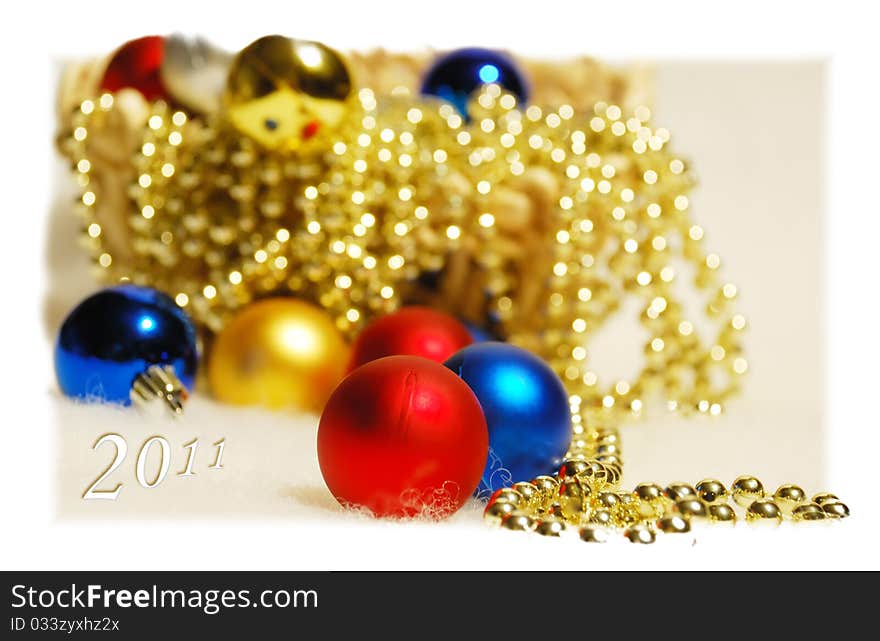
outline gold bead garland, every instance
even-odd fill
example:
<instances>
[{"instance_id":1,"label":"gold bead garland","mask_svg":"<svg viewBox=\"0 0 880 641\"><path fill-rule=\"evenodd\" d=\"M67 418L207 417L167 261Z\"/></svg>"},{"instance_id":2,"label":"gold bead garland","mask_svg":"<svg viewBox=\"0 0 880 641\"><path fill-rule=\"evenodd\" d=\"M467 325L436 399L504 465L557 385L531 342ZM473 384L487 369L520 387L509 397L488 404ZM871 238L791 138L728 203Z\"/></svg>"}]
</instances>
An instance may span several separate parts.
<instances>
[{"instance_id":1,"label":"gold bead garland","mask_svg":"<svg viewBox=\"0 0 880 641\"><path fill-rule=\"evenodd\" d=\"M554 476L544 476L501 489L492 495L484 511L484 520L490 524L517 531L532 531L544 536L561 536L569 530L576 531L584 542L606 542L613 531L619 531L632 543L653 544L659 535L690 533L693 523L734 524L739 520L758 525L780 525L784 520L794 522L832 520L849 516L849 509L833 494L821 493L809 498L799 486L783 484L771 495L767 495L760 481L750 476L739 477L727 488L721 481L706 478L692 486L685 483L673 483L664 487L651 483L640 483L631 491L623 490L620 483L622 464L598 453L605 443L619 444L618 433L612 429L597 429L592 431L585 446L576 454L567 458Z\"/></svg>"},{"instance_id":2,"label":"gold bead garland","mask_svg":"<svg viewBox=\"0 0 880 641\"><path fill-rule=\"evenodd\" d=\"M325 307L341 330L353 334L369 319L424 294L418 276L445 270L441 306L470 318L494 318L499 335L542 356L564 380L570 395L573 435L565 464L556 476L522 481L496 495L485 510L486 519L511 529L556 536L574 526L586 542L604 540L603 528L620 529L631 542L652 543L657 534L688 532L692 521L731 523L740 518L755 522L806 521L848 516L849 510L831 494L816 495L811 502L798 486L785 485L769 498L757 478L740 477L730 487L710 478L694 486L640 484L631 492L621 490L623 464L618 425L659 403L680 413L720 414L748 367L741 343L747 320L733 308L737 286L719 279L720 257L703 249L704 231L690 218L688 194L695 183L683 160L668 151L669 132L649 127L650 111L642 106L626 117L618 106L598 102L586 116L565 105L552 109L520 105L497 85L488 85L473 98L468 123L449 105L413 97L403 90L381 97L364 88L349 103L349 114L324 149L289 155L266 151L222 121L193 119L160 101L149 106L140 147L133 151L135 178L130 190L131 255L121 267L102 243L102 228L92 213L101 188L90 179L91 133L110 119L115 102L109 94L82 103L64 143L79 179L87 242L108 280L128 280L166 290L202 325L217 332L230 313L259 296L287 291ZM588 345L628 295L638 297L645 331L644 366L634 380L604 384L589 366ZM690 318L675 291L688 268L693 271L693 285L706 296L702 318ZM740 516L727 499L746 509Z\"/></svg>"}]
</instances>

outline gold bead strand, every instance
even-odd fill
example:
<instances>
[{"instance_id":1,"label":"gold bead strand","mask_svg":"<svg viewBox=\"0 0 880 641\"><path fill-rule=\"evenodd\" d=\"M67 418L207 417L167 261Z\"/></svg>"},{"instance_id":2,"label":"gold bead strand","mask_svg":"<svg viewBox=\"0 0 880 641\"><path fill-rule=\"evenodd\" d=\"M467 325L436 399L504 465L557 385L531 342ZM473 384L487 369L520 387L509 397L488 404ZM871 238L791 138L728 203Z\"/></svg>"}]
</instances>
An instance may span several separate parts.
<instances>
[{"instance_id":1,"label":"gold bead strand","mask_svg":"<svg viewBox=\"0 0 880 641\"><path fill-rule=\"evenodd\" d=\"M119 280L124 274L120 273L109 248L104 243L104 231L97 217L98 203L98 186L92 178L96 159L92 157L90 130L109 127L114 101L112 94L106 93L95 99L87 99L82 102L72 116L70 130L62 134L59 145L73 160L76 182L80 192L76 205L77 212L83 223L84 233L82 237L83 242L88 248L98 271L98 279L107 283Z\"/></svg>"}]
</instances>

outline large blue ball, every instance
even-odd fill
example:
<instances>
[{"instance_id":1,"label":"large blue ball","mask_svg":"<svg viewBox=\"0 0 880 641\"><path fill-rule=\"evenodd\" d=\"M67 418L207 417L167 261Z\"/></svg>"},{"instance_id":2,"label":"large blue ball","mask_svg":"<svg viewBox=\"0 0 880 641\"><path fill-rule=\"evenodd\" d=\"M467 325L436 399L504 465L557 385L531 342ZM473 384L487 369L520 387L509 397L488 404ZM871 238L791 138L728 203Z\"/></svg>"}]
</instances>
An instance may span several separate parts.
<instances>
[{"instance_id":1,"label":"large blue ball","mask_svg":"<svg viewBox=\"0 0 880 641\"><path fill-rule=\"evenodd\" d=\"M521 105L528 100L527 82L513 60L500 52L479 48L465 48L452 51L435 61L424 78L421 90L421 94L435 96L452 103L463 117L467 118L467 103L472 93L484 84L495 83L514 95Z\"/></svg>"},{"instance_id":2,"label":"large blue ball","mask_svg":"<svg viewBox=\"0 0 880 641\"><path fill-rule=\"evenodd\" d=\"M507 343L483 342L463 348L444 363L468 384L479 400L486 418L489 434L489 458L477 494L486 495L512 482L529 480L538 475L552 473L559 465L570 444L571 428L568 396L560 379L546 363L532 353Z\"/></svg>"},{"instance_id":3,"label":"large blue ball","mask_svg":"<svg viewBox=\"0 0 880 641\"><path fill-rule=\"evenodd\" d=\"M153 289L131 285L121 285L103 290L85 299L65 318L58 335L54 352L56 377L63 393L74 398L130 405L129 393L133 380L152 365L172 365L179 380L190 390L193 386L197 363L196 332L190 319L169 297Z\"/></svg>"}]
</instances>

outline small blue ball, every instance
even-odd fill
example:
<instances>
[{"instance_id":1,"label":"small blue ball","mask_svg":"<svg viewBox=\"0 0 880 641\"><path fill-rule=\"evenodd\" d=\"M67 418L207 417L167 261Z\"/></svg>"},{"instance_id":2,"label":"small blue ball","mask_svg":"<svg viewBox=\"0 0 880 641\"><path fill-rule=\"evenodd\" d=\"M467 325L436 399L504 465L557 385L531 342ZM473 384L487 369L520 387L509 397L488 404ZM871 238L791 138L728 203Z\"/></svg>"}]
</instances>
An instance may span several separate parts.
<instances>
[{"instance_id":1,"label":"small blue ball","mask_svg":"<svg viewBox=\"0 0 880 641\"><path fill-rule=\"evenodd\" d=\"M570 444L571 425L568 395L560 379L546 363L532 353L510 344L497 342L483 342L470 345L455 354L444 363L466 382L477 397L485 414L489 433L489 458L477 494L483 497L513 482L529 480L538 475L552 473L559 465Z\"/></svg>"},{"instance_id":2,"label":"small blue ball","mask_svg":"<svg viewBox=\"0 0 880 641\"><path fill-rule=\"evenodd\" d=\"M526 103L528 96L527 82L513 60L500 52L479 48L465 48L452 51L435 61L424 78L421 90L421 94L435 96L450 102L464 118L468 119L467 104L473 92L484 84L495 83L514 95L520 104Z\"/></svg>"},{"instance_id":3,"label":"small blue ball","mask_svg":"<svg viewBox=\"0 0 880 641\"><path fill-rule=\"evenodd\" d=\"M187 389L192 390L197 364L196 330L187 315L167 296L153 289L131 285L122 285L105 289L85 299L65 318L58 335L54 351L56 378L63 393L69 397L130 405L129 392L134 379L153 365L172 365L177 376Z\"/></svg>"}]
</instances>

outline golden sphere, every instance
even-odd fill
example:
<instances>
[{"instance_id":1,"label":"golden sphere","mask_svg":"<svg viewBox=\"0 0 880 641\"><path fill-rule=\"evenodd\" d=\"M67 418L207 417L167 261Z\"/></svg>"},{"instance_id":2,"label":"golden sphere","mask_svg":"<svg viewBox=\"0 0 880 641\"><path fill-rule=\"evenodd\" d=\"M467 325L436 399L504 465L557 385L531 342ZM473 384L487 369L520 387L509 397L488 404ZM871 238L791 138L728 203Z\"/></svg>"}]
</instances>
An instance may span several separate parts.
<instances>
[{"instance_id":1,"label":"golden sphere","mask_svg":"<svg viewBox=\"0 0 880 641\"><path fill-rule=\"evenodd\" d=\"M736 514L731 506L725 503L711 504L708 509L709 519L714 522L731 523L736 522Z\"/></svg>"},{"instance_id":2,"label":"golden sphere","mask_svg":"<svg viewBox=\"0 0 880 641\"><path fill-rule=\"evenodd\" d=\"M755 501L763 498L765 494L763 486L760 480L752 476L740 476L735 480L731 486L731 494L734 501L742 507L748 507Z\"/></svg>"},{"instance_id":3,"label":"golden sphere","mask_svg":"<svg viewBox=\"0 0 880 641\"><path fill-rule=\"evenodd\" d=\"M538 534L545 536L559 537L562 532L566 530L566 525L564 521L558 519L552 518L543 519L539 521L535 529Z\"/></svg>"},{"instance_id":4,"label":"golden sphere","mask_svg":"<svg viewBox=\"0 0 880 641\"><path fill-rule=\"evenodd\" d=\"M685 518L704 518L708 516L706 505L701 501L695 497L681 499L675 503L675 511Z\"/></svg>"},{"instance_id":5,"label":"golden sphere","mask_svg":"<svg viewBox=\"0 0 880 641\"><path fill-rule=\"evenodd\" d=\"M229 72L225 97L226 115L237 130L269 149L294 150L340 124L347 109L346 102L352 91L352 83L346 66L340 54L320 43L293 39L275 35L258 39L241 51L232 62Z\"/></svg>"},{"instance_id":6,"label":"golden sphere","mask_svg":"<svg viewBox=\"0 0 880 641\"><path fill-rule=\"evenodd\" d=\"M805 521L824 520L826 515L821 506L815 503L808 503L795 508L792 512L792 518L799 521Z\"/></svg>"},{"instance_id":7,"label":"golden sphere","mask_svg":"<svg viewBox=\"0 0 880 641\"><path fill-rule=\"evenodd\" d=\"M614 492L609 491L599 492L595 498L594 503L598 509L611 509L621 503L620 497Z\"/></svg>"},{"instance_id":8,"label":"golden sphere","mask_svg":"<svg viewBox=\"0 0 880 641\"><path fill-rule=\"evenodd\" d=\"M698 483L695 487L696 492L701 500L708 504L723 503L727 497L727 491L725 487L720 481L712 479L704 479Z\"/></svg>"},{"instance_id":9,"label":"golden sphere","mask_svg":"<svg viewBox=\"0 0 880 641\"><path fill-rule=\"evenodd\" d=\"M750 504L746 512L746 520L754 524L760 522L778 524L782 522L782 512L779 508L773 501L765 500L757 500Z\"/></svg>"},{"instance_id":10,"label":"golden sphere","mask_svg":"<svg viewBox=\"0 0 880 641\"><path fill-rule=\"evenodd\" d=\"M349 348L330 317L319 308L292 298L272 298L252 303L239 312L218 335L210 351L207 367L208 380L213 394L219 401L240 405L260 405L272 408L288 408L317 413L321 411L331 393L344 376L349 358Z\"/></svg>"},{"instance_id":11,"label":"golden sphere","mask_svg":"<svg viewBox=\"0 0 880 641\"><path fill-rule=\"evenodd\" d=\"M500 525L506 529L516 531L531 531L535 529L536 525L535 520L528 515L520 512L515 512L505 517Z\"/></svg>"},{"instance_id":12,"label":"golden sphere","mask_svg":"<svg viewBox=\"0 0 880 641\"><path fill-rule=\"evenodd\" d=\"M663 517L657 520L656 525L657 529L665 533L687 533L691 530L690 521L680 516L674 515L672 516Z\"/></svg>"},{"instance_id":13,"label":"golden sphere","mask_svg":"<svg viewBox=\"0 0 880 641\"><path fill-rule=\"evenodd\" d=\"M849 509L844 503L837 501L830 502L827 502L822 505L823 512L830 518L846 518L850 514Z\"/></svg>"},{"instance_id":14,"label":"golden sphere","mask_svg":"<svg viewBox=\"0 0 880 641\"><path fill-rule=\"evenodd\" d=\"M513 484L513 489L519 493L521 497L521 507L525 509L537 510L543 506L543 497L541 492L536 486L529 482L525 481Z\"/></svg>"},{"instance_id":15,"label":"golden sphere","mask_svg":"<svg viewBox=\"0 0 880 641\"><path fill-rule=\"evenodd\" d=\"M558 473L559 479L564 479L577 476L580 473L590 468L590 463L583 459L578 459L570 458L563 461Z\"/></svg>"},{"instance_id":16,"label":"golden sphere","mask_svg":"<svg viewBox=\"0 0 880 641\"><path fill-rule=\"evenodd\" d=\"M540 475L531 480L531 484L544 494L550 496L555 496L558 491L558 482L554 477L546 475Z\"/></svg>"},{"instance_id":17,"label":"golden sphere","mask_svg":"<svg viewBox=\"0 0 880 641\"><path fill-rule=\"evenodd\" d=\"M601 528L591 527L587 526L580 529L579 534L581 540L586 542L597 543L603 543L607 541L608 537L608 531Z\"/></svg>"},{"instance_id":18,"label":"golden sphere","mask_svg":"<svg viewBox=\"0 0 880 641\"><path fill-rule=\"evenodd\" d=\"M821 506L826 503L839 501L838 497L832 493L826 492L813 495L812 502L817 504Z\"/></svg>"},{"instance_id":19,"label":"golden sphere","mask_svg":"<svg viewBox=\"0 0 880 641\"><path fill-rule=\"evenodd\" d=\"M513 503L500 501L496 501L488 505L484 512L484 520L493 525L500 525L506 517L516 511L516 507Z\"/></svg>"},{"instance_id":20,"label":"golden sphere","mask_svg":"<svg viewBox=\"0 0 880 641\"><path fill-rule=\"evenodd\" d=\"M634 488L634 493L637 498L643 501L651 502L659 500L663 498L663 490L659 485L652 483L641 483Z\"/></svg>"},{"instance_id":21,"label":"golden sphere","mask_svg":"<svg viewBox=\"0 0 880 641\"><path fill-rule=\"evenodd\" d=\"M779 487L773 495L773 499L785 514L789 514L797 507L808 501L807 496L803 489L796 485L791 484L787 484Z\"/></svg>"},{"instance_id":22,"label":"golden sphere","mask_svg":"<svg viewBox=\"0 0 880 641\"><path fill-rule=\"evenodd\" d=\"M682 483L673 483L665 488L664 493L669 499L675 502L689 498L696 499L697 495L695 489L688 484Z\"/></svg>"},{"instance_id":23,"label":"golden sphere","mask_svg":"<svg viewBox=\"0 0 880 641\"><path fill-rule=\"evenodd\" d=\"M645 544L651 544L655 542L656 538L655 532L651 529L642 525L637 525L627 529L624 534L627 539L632 543Z\"/></svg>"},{"instance_id":24,"label":"golden sphere","mask_svg":"<svg viewBox=\"0 0 880 641\"><path fill-rule=\"evenodd\" d=\"M517 508L522 508L526 507L526 502L521 494L517 490L507 487L498 490L490 497L489 502L491 504L498 502L510 503Z\"/></svg>"}]
</instances>

